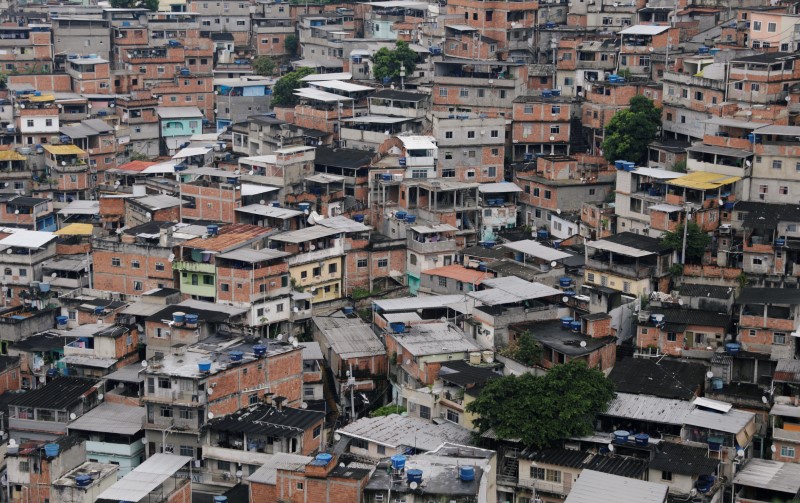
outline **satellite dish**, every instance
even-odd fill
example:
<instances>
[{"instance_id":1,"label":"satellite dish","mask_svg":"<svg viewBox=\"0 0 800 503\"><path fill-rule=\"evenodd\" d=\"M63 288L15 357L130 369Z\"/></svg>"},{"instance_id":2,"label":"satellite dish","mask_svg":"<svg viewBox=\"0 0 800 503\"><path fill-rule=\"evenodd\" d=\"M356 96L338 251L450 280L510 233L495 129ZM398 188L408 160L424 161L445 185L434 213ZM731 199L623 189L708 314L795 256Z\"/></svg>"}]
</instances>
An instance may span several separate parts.
<instances>
[{"instance_id":1,"label":"satellite dish","mask_svg":"<svg viewBox=\"0 0 800 503\"><path fill-rule=\"evenodd\" d=\"M766 396L762 396L762 401L764 404L768 404L768 398Z\"/></svg>"},{"instance_id":2,"label":"satellite dish","mask_svg":"<svg viewBox=\"0 0 800 503\"><path fill-rule=\"evenodd\" d=\"M775 445L771 445L770 447L770 451L773 453L777 452L776 451L776 449ZM13 440L12 441L13 443Z\"/></svg>"},{"instance_id":3,"label":"satellite dish","mask_svg":"<svg viewBox=\"0 0 800 503\"><path fill-rule=\"evenodd\" d=\"M207 390L207 394L209 395L213 395L213 388L208 388Z\"/></svg>"},{"instance_id":4,"label":"satellite dish","mask_svg":"<svg viewBox=\"0 0 800 503\"><path fill-rule=\"evenodd\" d=\"M14 211L14 213L15 215L19 215L20 213L20 212L18 209Z\"/></svg>"},{"instance_id":5,"label":"satellite dish","mask_svg":"<svg viewBox=\"0 0 800 503\"><path fill-rule=\"evenodd\" d=\"M556 213L560 215L561 214L561 210L562 209L558 208L556 209Z\"/></svg>"},{"instance_id":6,"label":"satellite dish","mask_svg":"<svg viewBox=\"0 0 800 503\"><path fill-rule=\"evenodd\" d=\"M289 344L290 343L294 343L296 339L295 338L294 336L290 336L288 339Z\"/></svg>"},{"instance_id":7,"label":"satellite dish","mask_svg":"<svg viewBox=\"0 0 800 503\"><path fill-rule=\"evenodd\" d=\"M745 453L746 452L742 449L738 449L737 452L737 456L740 457L744 457Z\"/></svg>"},{"instance_id":8,"label":"satellite dish","mask_svg":"<svg viewBox=\"0 0 800 503\"><path fill-rule=\"evenodd\" d=\"M175 255L171 253L168 257L168 261L171 262L173 262L175 258Z\"/></svg>"},{"instance_id":9,"label":"satellite dish","mask_svg":"<svg viewBox=\"0 0 800 503\"><path fill-rule=\"evenodd\" d=\"M341 435L338 433L334 433L334 440L339 441L341 439Z\"/></svg>"},{"instance_id":10,"label":"satellite dish","mask_svg":"<svg viewBox=\"0 0 800 503\"><path fill-rule=\"evenodd\" d=\"M296 340L292 342L292 346L296 348L300 345L299 344L297 340Z\"/></svg>"},{"instance_id":11,"label":"satellite dish","mask_svg":"<svg viewBox=\"0 0 800 503\"><path fill-rule=\"evenodd\" d=\"M713 372L709 371L708 373L707 371L706 377L709 379L713 378L714 376Z\"/></svg>"},{"instance_id":12,"label":"satellite dish","mask_svg":"<svg viewBox=\"0 0 800 503\"><path fill-rule=\"evenodd\" d=\"M152 214L149 212L148 211L145 215L148 220L151 220L152 218Z\"/></svg>"},{"instance_id":13,"label":"satellite dish","mask_svg":"<svg viewBox=\"0 0 800 503\"><path fill-rule=\"evenodd\" d=\"M41 383L45 383L46 381L46 377L44 376L39 376L38 382L39 381Z\"/></svg>"},{"instance_id":14,"label":"satellite dish","mask_svg":"<svg viewBox=\"0 0 800 503\"><path fill-rule=\"evenodd\" d=\"M207 415L208 419L213 419L214 417L214 416L213 412L209 412Z\"/></svg>"},{"instance_id":15,"label":"satellite dish","mask_svg":"<svg viewBox=\"0 0 800 503\"><path fill-rule=\"evenodd\" d=\"M265 205L266 203L266 201L262 199L262 200L259 201L260 206L261 205Z\"/></svg>"},{"instance_id":16,"label":"satellite dish","mask_svg":"<svg viewBox=\"0 0 800 503\"><path fill-rule=\"evenodd\" d=\"M148 366L148 362L146 360L142 360L141 365L144 369L145 368Z\"/></svg>"},{"instance_id":17,"label":"satellite dish","mask_svg":"<svg viewBox=\"0 0 800 503\"><path fill-rule=\"evenodd\" d=\"M723 199L719 199L718 203L720 206L724 205L724 201Z\"/></svg>"},{"instance_id":18,"label":"satellite dish","mask_svg":"<svg viewBox=\"0 0 800 503\"><path fill-rule=\"evenodd\" d=\"M302 402L301 405L301 409L307 409L308 407L308 403L306 402Z\"/></svg>"},{"instance_id":19,"label":"satellite dish","mask_svg":"<svg viewBox=\"0 0 800 503\"><path fill-rule=\"evenodd\" d=\"M101 393L102 394L98 394L98 400L102 401L104 397L105 396Z\"/></svg>"},{"instance_id":20,"label":"satellite dish","mask_svg":"<svg viewBox=\"0 0 800 503\"><path fill-rule=\"evenodd\" d=\"M55 272L54 271L51 275L52 278L56 278L57 277L57 273Z\"/></svg>"},{"instance_id":21,"label":"satellite dish","mask_svg":"<svg viewBox=\"0 0 800 503\"><path fill-rule=\"evenodd\" d=\"M580 347L583 348L585 348L587 344L586 345L586 341L581 341L580 343Z\"/></svg>"},{"instance_id":22,"label":"satellite dish","mask_svg":"<svg viewBox=\"0 0 800 503\"><path fill-rule=\"evenodd\" d=\"M609 452L612 452L613 454L614 448L613 444L609 444L608 447Z\"/></svg>"},{"instance_id":23,"label":"satellite dish","mask_svg":"<svg viewBox=\"0 0 800 503\"><path fill-rule=\"evenodd\" d=\"M142 444L147 444L147 438L145 437L144 436L141 440Z\"/></svg>"},{"instance_id":24,"label":"satellite dish","mask_svg":"<svg viewBox=\"0 0 800 503\"><path fill-rule=\"evenodd\" d=\"M74 420L78 417L77 416L75 413L71 413L69 417L70 417L70 420Z\"/></svg>"},{"instance_id":25,"label":"satellite dish","mask_svg":"<svg viewBox=\"0 0 800 503\"><path fill-rule=\"evenodd\" d=\"M9 445L16 445L16 443L17 443L15 439L10 439L9 441Z\"/></svg>"},{"instance_id":26,"label":"satellite dish","mask_svg":"<svg viewBox=\"0 0 800 503\"><path fill-rule=\"evenodd\" d=\"M566 303L567 301L568 303L569 298L566 296L565 295L562 299L562 302Z\"/></svg>"},{"instance_id":27,"label":"satellite dish","mask_svg":"<svg viewBox=\"0 0 800 503\"><path fill-rule=\"evenodd\" d=\"M415 481L412 481L409 485L410 489L415 490L417 489L418 485L419 484Z\"/></svg>"},{"instance_id":28,"label":"satellite dish","mask_svg":"<svg viewBox=\"0 0 800 503\"><path fill-rule=\"evenodd\" d=\"M752 166L752 162L750 160L746 160L745 163L746 166L748 167Z\"/></svg>"},{"instance_id":29,"label":"satellite dish","mask_svg":"<svg viewBox=\"0 0 800 503\"><path fill-rule=\"evenodd\" d=\"M405 362L406 365L410 365L411 364L411 360L410 359L406 359Z\"/></svg>"},{"instance_id":30,"label":"satellite dish","mask_svg":"<svg viewBox=\"0 0 800 503\"><path fill-rule=\"evenodd\" d=\"M312 244L312 245L309 246L309 248L311 251L315 251L316 250L316 246Z\"/></svg>"},{"instance_id":31,"label":"satellite dish","mask_svg":"<svg viewBox=\"0 0 800 503\"><path fill-rule=\"evenodd\" d=\"M144 328L141 324L137 324L136 327L138 332L144 332Z\"/></svg>"},{"instance_id":32,"label":"satellite dish","mask_svg":"<svg viewBox=\"0 0 800 503\"><path fill-rule=\"evenodd\" d=\"M277 335L276 338L277 341L282 341L284 337L284 335L285 334L281 333Z\"/></svg>"},{"instance_id":33,"label":"satellite dish","mask_svg":"<svg viewBox=\"0 0 800 503\"><path fill-rule=\"evenodd\" d=\"M237 470L236 472L236 476L237 478L241 478L243 474L244 473L240 470Z\"/></svg>"},{"instance_id":34,"label":"satellite dish","mask_svg":"<svg viewBox=\"0 0 800 503\"><path fill-rule=\"evenodd\" d=\"M556 261L553 261L550 263L551 267L556 267L558 265Z\"/></svg>"}]
</instances>

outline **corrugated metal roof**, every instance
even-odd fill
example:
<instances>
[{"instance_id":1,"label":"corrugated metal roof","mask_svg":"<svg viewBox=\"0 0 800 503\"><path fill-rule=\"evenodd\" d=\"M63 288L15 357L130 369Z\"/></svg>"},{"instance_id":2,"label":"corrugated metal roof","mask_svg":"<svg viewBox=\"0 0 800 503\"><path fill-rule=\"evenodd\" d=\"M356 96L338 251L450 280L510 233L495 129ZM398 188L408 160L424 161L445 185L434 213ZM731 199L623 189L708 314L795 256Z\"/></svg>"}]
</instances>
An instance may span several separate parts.
<instances>
[{"instance_id":1,"label":"corrugated metal roof","mask_svg":"<svg viewBox=\"0 0 800 503\"><path fill-rule=\"evenodd\" d=\"M155 453L108 489L98 496L98 500L125 501L140 501L145 498L185 465L192 461L192 457L161 453Z\"/></svg>"},{"instance_id":2,"label":"corrugated metal roof","mask_svg":"<svg viewBox=\"0 0 800 503\"><path fill-rule=\"evenodd\" d=\"M516 251L547 261L556 261L571 257L571 254L543 245L536 241L529 239L526 240L504 243L502 248L507 248Z\"/></svg>"},{"instance_id":3,"label":"corrugated metal roof","mask_svg":"<svg viewBox=\"0 0 800 503\"><path fill-rule=\"evenodd\" d=\"M800 360L788 359L779 359L777 363L773 378L776 382L800 383Z\"/></svg>"},{"instance_id":4,"label":"corrugated metal roof","mask_svg":"<svg viewBox=\"0 0 800 503\"><path fill-rule=\"evenodd\" d=\"M277 478L277 470L281 469L294 471L299 470L315 458L287 453L275 453L257 470L247 478L248 481L253 482L270 485L275 485Z\"/></svg>"},{"instance_id":5,"label":"corrugated metal roof","mask_svg":"<svg viewBox=\"0 0 800 503\"><path fill-rule=\"evenodd\" d=\"M84 155L85 151L74 145L58 145L46 144L42 146L48 153L56 155Z\"/></svg>"},{"instance_id":6,"label":"corrugated metal roof","mask_svg":"<svg viewBox=\"0 0 800 503\"><path fill-rule=\"evenodd\" d=\"M734 478L734 485L739 486L745 486L792 494L794 497L800 490L800 464L792 463L785 463L776 461L753 458L740 468Z\"/></svg>"},{"instance_id":7,"label":"corrugated metal roof","mask_svg":"<svg viewBox=\"0 0 800 503\"><path fill-rule=\"evenodd\" d=\"M686 416L685 421L686 425L699 427L733 434L737 434L745 429L755 416L753 413L733 409L725 413L714 412L695 408Z\"/></svg>"},{"instance_id":8,"label":"corrugated metal roof","mask_svg":"<svg viewBox=\"0 0 800 503\"><path fill-rule=\"evenodd\" d=\"M583 470L568 495L565 503L664 503L667 499L669 485L650 482L589 470Z\"/></svg>"},{"instance_id":9,"label":"corrugated metal roof","mask_svg":"<svg viewBox=\"0 0 800 503\"><path fill-rule=\"evenodd\" d=\"M663 398L647 395L623 393L617 393L615 397L609 404L606 410L602 415L621 418L682 426L693 409L693 405L689 402L684 400Z\"/></svg>"},{"instance_id":10,"label":"corrugated metal roof","mask_svg":"<svg viewBox=\"0 0 800 503\"><path fill-rule=\"evenodd\" d=\"M131 405L125 405L118 403L104 402L77 419L68 425L69 431L78 430L91 432L114 433L125 435L133 435L142 430L145 413L145 408Z\"/></svg>"},{"instance_id":11,"label":"corrugated metal roof","mask_svg":"<svg viewBox=\"0 0 800 503\"><path fill-rule=\"evenodd\" d=\"M490 289L470 292L467 295L477 300L486 305L491 306L503 304L520 302L558 295L560 295L564 292L540 283L530 282L514 276L489 279L482 281L483 286L489 287Z\"/></svg>"},{"instance_id":12,"label":"corrugated metal roof","mask_svg":"<svg viewBox=\"0 0 800 503\"><path fill-rule=\"evenodd\" d=\"M698 190L714 190L726 185L734 183L741 180L741 177L731 176L708 172L696 172L668 181L668 185L683 187Z\"/></svg>"},{"instance_id":13,"label":"corrugated metal roof","mask_svg":"<svg viewBox=\"0 0 800 503\"><path fill-rule=\"evenodd\" d=\"M338 430L340 434L394 448L401 446L414 447L425 450L434 449L445 442L450 442L467 445L471 436L470 431L451 423L434 424L427 420L409 416L402 416L395 414L372 418L362 418Z\"/></svg>"},{"instance_id":14,"label":"corrugated metal roof","mask_svg":"<svg viewBox=\"0 0 800 503\"><path fill-rule=\"evenodd\" d=\"M620 31L618 34L623 35L639 35L650 36L657 35L669 30L670 26L652 25L635 25Z\"/></svg>"},{"instance_id":15,"label":"corrugated metal roof","mask_svg":"<svg viewBox=\"0 0 800 503\"><path fill-rule=\"evenodd\" d=\"M384 355L386 351L382 343L369 325L357 318L335 317L313 317L313 321L332 350L343 359Z\"/></svg>"},{"instance_id":16,"label":"corrugated metal roof","mask_svg":"<svg viewBox=\"0 0 800 503\"><path fill-rule=\"evenodd\" d=\"M438 296L434 295L430 296L406 297L391 299L381 299L374 302L375 306L386 312L409 311L423 309L440 308L450 304L463 303L467 301L466 296L462 295L446 295Z\"/></svg>"}]
</instances>

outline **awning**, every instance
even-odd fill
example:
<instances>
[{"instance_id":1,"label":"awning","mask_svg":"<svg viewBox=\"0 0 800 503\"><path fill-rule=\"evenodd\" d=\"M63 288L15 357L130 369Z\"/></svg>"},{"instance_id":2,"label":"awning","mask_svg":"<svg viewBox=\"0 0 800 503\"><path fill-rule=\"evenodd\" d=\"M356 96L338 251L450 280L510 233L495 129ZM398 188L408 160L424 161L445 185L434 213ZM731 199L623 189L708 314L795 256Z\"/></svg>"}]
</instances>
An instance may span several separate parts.
<instances>
[{"instance_id":1,"label":"awning","mask_svg":"<svg viewBox=\"0 0 800 503\"><path fill-rule=\"evenodd\" d=\"M747 425L744 430L736 434L736 438L738 446L747 446L750 441L753 437L756 429L755 422L751 420Z\"/></svg>"},{"instance_id":2,"label":"awning","mask_svg":"<svg viewBox=\"0 0 800 503\"><path fill-rule=\"evenodd\" d=\"M179 159L196 156L205 155L209 153L213 149L210 147L186 147L181 150L171 158L174 159Z\"/></svg>"},{"instance_id":3,"label":"awning","mask_svg":"<svg viewBox=\"0 0 800 503\"><path fill-rule=\"evenodd\" d=\"M659 211L669 213L684 211L682 207L664 203L661 204L656 204L649 207L649 210L654 211Z\"/></svg>"},{"instance_id":4,"label":"awning","mask_svg":"<svg viewBox=\"0 0 800 503\"><path fill-rule=\"evenodd\" d=\"M58 145L46 144L42 147L49 153L55 155L82 155L86 152L74 145Z\"/></svg>"},{"instance_id":5,"label":"awning","mask_svg":"<svg viewBox=\"0 0 800 503\"><path fill-rule=\"evenodd\" d=\"M741 177L731 176L708 172L696 172L666 182L668 185L688 188L698 190L714 190L726 185L732 184L741 180Z\"/></svg>"},{"instance_id":6,"label":"awning","mask_svg":"<svg viewBox=\"0 0 800 503\"><path fill-rule=\"evenodd\" d=\"M53 233L59 236L91 236L94 228L92 224L72 223L63 228L56 231Z\"/></svg>"}]
</instances>

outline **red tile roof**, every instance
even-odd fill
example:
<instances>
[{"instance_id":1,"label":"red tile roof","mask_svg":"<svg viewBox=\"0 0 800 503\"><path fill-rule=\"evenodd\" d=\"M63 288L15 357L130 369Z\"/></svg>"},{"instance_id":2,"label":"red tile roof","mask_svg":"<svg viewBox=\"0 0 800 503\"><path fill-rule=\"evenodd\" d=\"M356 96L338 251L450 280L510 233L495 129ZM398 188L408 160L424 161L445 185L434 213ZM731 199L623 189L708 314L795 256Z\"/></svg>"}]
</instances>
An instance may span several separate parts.
<instances>
[{"instance_id":1,"label":"red tile roof","mask_svg":"<svg viewBox=\"0 0 800 503\"><path fill-rule=\"evenodd\" d=\"M273 229L247 224L230 224L219 227L219 235L213 237L192 239L182 243L183 247L200 249L209 251L222 252L228 251L237 247L237 245L242 245L255 238L268 234Z\"/></svg>"}]
</instances>

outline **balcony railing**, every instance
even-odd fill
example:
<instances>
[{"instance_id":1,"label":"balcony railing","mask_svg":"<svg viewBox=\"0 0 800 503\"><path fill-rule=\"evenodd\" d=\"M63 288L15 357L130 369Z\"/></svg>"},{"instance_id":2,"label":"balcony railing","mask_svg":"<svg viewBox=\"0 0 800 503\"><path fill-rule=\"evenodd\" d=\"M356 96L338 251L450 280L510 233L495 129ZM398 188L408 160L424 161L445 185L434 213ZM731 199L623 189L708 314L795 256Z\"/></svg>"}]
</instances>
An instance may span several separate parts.
<instances>
[{"instance_id":1,"label":"balcony railing","mask_svg":"<svg viewBox=\"0 0 800 503\"><path fill-rule=\"evenodd\" d=\"M176 270L188 272L196 272L213 274L215 271L215 265L208 263L193 262L183 261L177 261L173 263L173 269Z\"/></svg>"},{"instance_id":2,"label":"balcony railing","mask_svg":"<svg viewBox=\"0 0 800 503\"><path fill-rule=\"evenodd\" d=\"M597 270L615 272L627 276L638 278L642 278L656 274L656 266L629 265L617 264L591 259L586 260L586 267Z\"/></svg>"},{"instance_id":3,"label":"balcony railing","mask_svg":"<svg viewBox=\"0 0 800 503\"><path fill-rule=\"evenodd\" d=\"M455 240L447 240L443 241L422 243L413 239L408 239L408 248L413 251L422 254L453 251L457 248Z\"/></svg>"}]
</instances>

